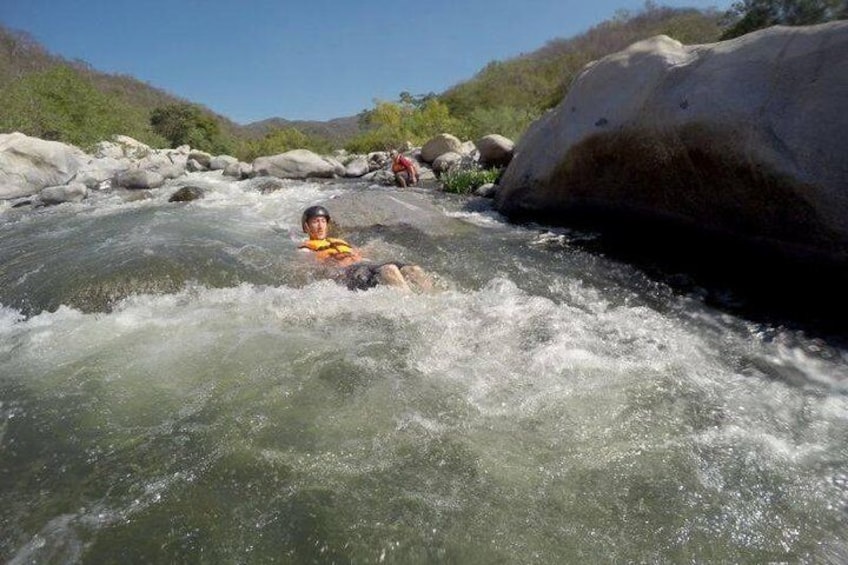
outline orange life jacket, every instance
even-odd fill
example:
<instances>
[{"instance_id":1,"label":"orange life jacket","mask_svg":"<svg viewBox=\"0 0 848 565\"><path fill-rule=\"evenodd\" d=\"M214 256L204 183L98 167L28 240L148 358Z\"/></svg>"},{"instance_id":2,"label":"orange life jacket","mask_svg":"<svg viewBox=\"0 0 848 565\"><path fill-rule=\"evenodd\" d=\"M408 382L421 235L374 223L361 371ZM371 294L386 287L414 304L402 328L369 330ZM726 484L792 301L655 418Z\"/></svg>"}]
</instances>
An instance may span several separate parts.
<instances>
[{"instance_id":1,"label":"orange life jacket","mask_svg":"<svg viewBox=\"0 0 848 565\"><path fill-rule=\"evenodd\" d=\"M353 249L346 241L336 238L327 238L318 240L312 239L303 242L299 247L303 249L308 249L317 253L320 260L331 258L338 260L348 257L352 254Z\"/></svg>"}]
</instances>

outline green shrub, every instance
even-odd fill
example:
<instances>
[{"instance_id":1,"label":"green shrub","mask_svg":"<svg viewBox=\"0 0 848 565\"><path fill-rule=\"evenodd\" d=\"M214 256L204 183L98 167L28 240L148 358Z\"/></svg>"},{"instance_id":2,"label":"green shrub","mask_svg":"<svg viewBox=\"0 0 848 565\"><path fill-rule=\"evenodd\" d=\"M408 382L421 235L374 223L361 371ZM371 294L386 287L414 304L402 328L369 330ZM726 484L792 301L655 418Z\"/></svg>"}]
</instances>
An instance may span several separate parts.
<instances>
[{"instance_id":1,"label":"green shrub","mask_svg":"<svg viewBox=\"0 0 848 565\"><path fill-rule=\"evenodd\" d=\"M473 110L468 118L469 138L475 140L490 134L500 134L514 141L519 139L530 123L539 117L539 113L512 106L499 106L492 108L478 107Z\"/></svg>"},{"instance_id":2,"label":"green shrub","mask_svg":"<svg viewBox=\"0 0 848 565\"><path fill-rule=\"evenodd\" d=\"M409 142L415 145L421 145L437 134L449 132L461 137L467 134L467 127L451 116L447 105L432 97L426 97L420 101L406 93L401 93L401 103L377 101L374 108L363 113L360 118L361 127L365 130L345 144L345 150L356 153L364 153L398 148Z\"/></svg>"},{"instance_id":3,"label":"green shrub","mask_svg":"<svg viewBox=\"0 0 848 565\"><path fill-rule=\"evenodd\" d=\"M403 146L408 139L402 132L383 127L366 131L354 137L345 144L344 148L351 153L365 154L374 151L385 151L389 149Z\"/></svg>"},{"instance_id":4,"label":"green shrub","mask_svg":"<svg viewBox=\"0 0 848 565\"><path fill-rule=\"evenodd\" d=\"M467 169L451 170L442 174L439 180L442 182L444 191L459 194L467 194L472 192L482 185L495 182L501 173L500 169L495 168L491 169Z\"/></svg>"},{"instance_id":5,"label":"green shrub","mask_svg":"<svg viewBox=\"0 0 848 565\"><path fill-rule=\"evenodd\" d=\"M275 155L296 149L307 149L319 154L329 153L332 149L328 141L310 136L293 127L274 129L265 135L262 139L241 141L235 151L235 155L242 161L250 162L261 156Z\"/></svg>"},{"instance_id":6,"label":"green shrub","mask_svg":"<svg viewBox=\"0 0 848 565\"><path fill-rule=\"evenodd\" d=\"M164 145L164 139L151 129L146 111L96 89L90 79L67 65L56 65L43 71L30 73L15 81L0 87L0 131L18 131L31 136L69 143L85 149L116 134L128 135L155 147Z\"/></svg>"},{"instance_id":7,"label":"green shrub","mask_svg":"<svg viewBox=\"0 0 848 565\"><path fill-rule=\"evenodd\" d=\"M232 143L228 141L223 133L217 120L205 113L196 105L185 103L178 103L155 108L151 113L150 122L154 131L169 141L172 148L187 144L193 149L197 149L215 154L232 152Z\"/></svg>"}]
</instances>

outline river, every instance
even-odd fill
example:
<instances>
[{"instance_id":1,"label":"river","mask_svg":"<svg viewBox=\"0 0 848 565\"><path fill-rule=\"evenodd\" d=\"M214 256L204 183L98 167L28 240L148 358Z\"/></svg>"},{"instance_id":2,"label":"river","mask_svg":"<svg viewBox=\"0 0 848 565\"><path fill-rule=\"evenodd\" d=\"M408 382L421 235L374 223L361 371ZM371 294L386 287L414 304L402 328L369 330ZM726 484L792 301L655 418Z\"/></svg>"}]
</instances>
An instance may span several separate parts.
<instances>
[{"instance_id":1,"label":"river","mask_svg":"<svg viewBox=\"0 0 848 565\"><path fill-rule=\"evenodd\" d=\"M0 208L0 561L12 563L413 563L846 562L848 555L848 350L838 341L731 313L702 299L697 290L679 293L633 266L580 246L592 233L508 224L485 204L422 190L399 191L353 183L286 181L283 189L265 194L252 182L229 182L214 174L192 174L189 179L208 193L193 203L169 203L173 187L154 190L147 199L129 199L117 192L95 193L84 202L37 209ZM298 251L300 211L315 202L328 206L348 238L376 260L416 261L437 278L439 291L420 295L384 288L355 293L316 275L309 257Z\"/></svg>"}]
</instances>

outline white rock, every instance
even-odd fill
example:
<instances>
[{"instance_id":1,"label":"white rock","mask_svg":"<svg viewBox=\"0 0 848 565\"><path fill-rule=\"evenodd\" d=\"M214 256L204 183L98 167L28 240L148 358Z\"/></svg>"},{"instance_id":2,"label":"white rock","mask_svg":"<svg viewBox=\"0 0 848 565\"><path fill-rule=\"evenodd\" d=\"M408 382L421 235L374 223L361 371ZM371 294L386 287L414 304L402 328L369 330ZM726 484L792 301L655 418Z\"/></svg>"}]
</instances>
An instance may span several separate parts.
<instances>
[{"instance_id":1,"label":"white rock","mask_svg":"<svg viewBox=\"0 0 848 565\"><path fill-rule=\"evenodd\" d=\"M16 132L9 134L0 134L0 199L8 199L35 194L45 187L64 184L74 177L79 170L88 160L88 156L76 147L59 142L42 140Z\"/></svg>"},{"instance_id":2,"label":"white rock","mask_svg":"<svg viewBox=\"0 0 848 565\"><path fill-rule=\"evenodd\" d=\"M89 189L82 183L76 182L66 185L47 187L41 190L39 194L40 199L46 204L57 204L67 202L79 202L86 198Z\"/></svg>"}]
</instances>

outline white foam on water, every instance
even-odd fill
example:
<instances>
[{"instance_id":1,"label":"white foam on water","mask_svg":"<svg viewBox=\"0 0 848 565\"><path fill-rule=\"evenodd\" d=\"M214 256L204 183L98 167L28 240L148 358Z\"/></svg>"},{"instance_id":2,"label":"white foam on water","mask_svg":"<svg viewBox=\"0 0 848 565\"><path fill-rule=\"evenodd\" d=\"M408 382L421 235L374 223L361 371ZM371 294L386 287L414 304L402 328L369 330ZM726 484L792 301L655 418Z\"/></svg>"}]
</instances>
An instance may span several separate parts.
<instances>
[{"instance_id":1,"label":"white foam on water","mask_svg":"<svg viewBox=\"0 0 848 565\"><path fill-rule=\"evenodd\" d=\"M479 211L446 211L445 216L460 219L482 228L497 228L502 226L505 221L505 217L493 209L488 209Z\"/></svg>"},{"instance_id":2,"label":"white foam on water","mask_svg":"<svg viewBox=\"0 0 848 565\"><path fill-rule=\"evenodd\" d=\"M807 518L830 524L844 511L845 481L827 465L843 465L848 404L844 393L846 353L799 336L783 337L669 294L663 311L624 295L610 281L555 275L529 260L515 264L516 281L500 274L503 264L480 287L410 295L385 287L356 293L330 281L212 288L190 283L174 294L133 294L104 312L86 313L66 306L26 317L17 309L0 307L0 360L3 390L48 405L36 425L73 434L67 443L86 442L87 456L101 468L137 460L135 449L202 443L206 450L168 460L167 467L117 481L133 495L106 500L100 509L53 517L18 554L23 560L38 543L73 543L75 527L104 531L169 499L229 453L245 453L291 475L287 494L324 488L378 517L383 503L369 502L368 477L380 476L389 495L458 522L468 535L492 534L485 524L494 522L515 547L501 553L515 558L519 547L536 544L542 559L555 555L563 540L585 549L603 543L624 545L625 556L676 555L668 539L711 539L722 546L752 549L784 542L790 550L816 534L792 533ZM153 214L124 237L166 245L180 236L158 234L158 226L214 223L218 231L239 234L225 251L263 267L280 236L298 240L301 209L332 197L335 190L308 182L263 195L227 181L204 177L206 198L187 204L165 204L169 191L157 191L152 201L91 208L75 204L43 214L111 215L147 206ZM568 247L570 233L521 234L534 247ZM3 417L17 417L16 398L0 398ZM455 215L486 228L495 227L490 216ZM0 449L15 437L8 425L0 428ZM245 508L265 512L264 503L244 495ZM685 514L677 518L663 517L666 506ZM786 538L773 533L771 524L785 525ZM636 527L637 520L663 522ZM789 504L770 504L784 495ZM47 532L69 532L51 539Z\"/></svg>"}]
</instances>

